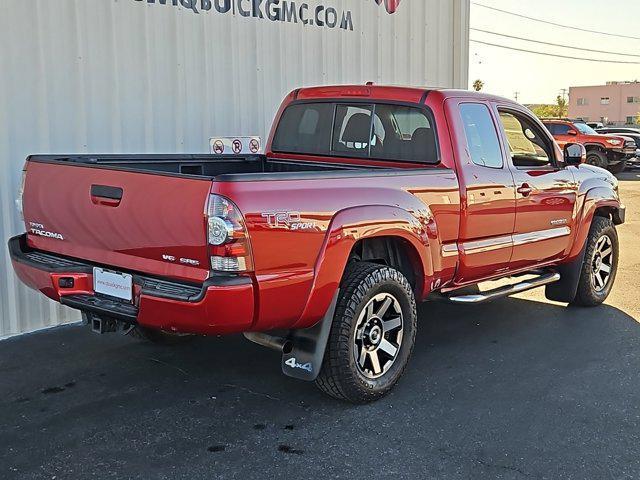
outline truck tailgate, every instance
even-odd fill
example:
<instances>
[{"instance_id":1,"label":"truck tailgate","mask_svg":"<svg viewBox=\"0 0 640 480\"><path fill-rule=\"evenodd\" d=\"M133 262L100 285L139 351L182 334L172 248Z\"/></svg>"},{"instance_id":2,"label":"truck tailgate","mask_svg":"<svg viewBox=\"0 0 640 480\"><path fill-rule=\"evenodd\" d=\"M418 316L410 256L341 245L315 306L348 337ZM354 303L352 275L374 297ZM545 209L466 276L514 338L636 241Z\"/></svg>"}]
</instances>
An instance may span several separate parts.
<instances>
[{"instance_id":1,"label":"truck tailgate","mask_svg":"<svg viewBox=\"0 0 640 480\"><path fill-rule=\"evenodd\" d=\"M23 201L24 215L29 245L34 248L89 261L104 266L201 283L208 275L207 227L205 211L212 180L135 172L87 166L66 165L59 163L28 161Z\"/></svg>"}]
</instances>

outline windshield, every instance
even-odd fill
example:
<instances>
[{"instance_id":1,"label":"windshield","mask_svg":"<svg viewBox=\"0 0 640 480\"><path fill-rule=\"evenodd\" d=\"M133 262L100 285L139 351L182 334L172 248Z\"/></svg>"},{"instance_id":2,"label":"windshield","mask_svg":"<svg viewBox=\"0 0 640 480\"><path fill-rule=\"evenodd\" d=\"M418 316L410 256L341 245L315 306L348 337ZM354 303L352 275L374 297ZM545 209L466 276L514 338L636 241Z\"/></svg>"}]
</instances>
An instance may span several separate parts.
<instances>
[{"instance_id":1,"label":"windshield","mask_svg":"<svg viewBox=\"0 0 640 480\"><path fill-rule=\"evenodd\" d=\"M582 123L575 123L574 125L582 134L591 135L597 135L596 131L586 124Z\"/></svg>"}]
</instances>

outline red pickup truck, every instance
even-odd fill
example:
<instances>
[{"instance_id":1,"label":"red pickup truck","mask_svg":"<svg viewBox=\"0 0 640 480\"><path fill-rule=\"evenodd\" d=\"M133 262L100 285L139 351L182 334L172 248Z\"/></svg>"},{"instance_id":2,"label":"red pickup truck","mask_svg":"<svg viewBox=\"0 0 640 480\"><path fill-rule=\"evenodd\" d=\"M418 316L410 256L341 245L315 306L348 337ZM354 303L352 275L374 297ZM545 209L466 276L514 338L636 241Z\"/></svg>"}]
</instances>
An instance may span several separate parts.
<instances>
[{"instance_id":1,"label":"red pickup truck","mask_svg":"<svg viewBox=\"0 0 640 480\"><path fill-rule=\"evenodd\" d=\"M34 155L25 164L22 202L26 233L8 241L14 269L23 282L59 302L82 311L87 322L98 332L120 330L137 333L157 342L176 342L195 336L243 332L251 341L280 350L283 373L314 382L327 394L356 403L374 400L389 392L404 371L413 348L417 327L416 302L434 300L473 305L544 285L549 299L584 306L595 306L606 300L616 276L618 243L615 226L624 222L625 208L620 202L616 177L601 169L585 164L585 147L574 143L561 150L542 124L526 109L511 100L465 91L354 85L297 89L286 97L278 112L263 155ZM502 279L502 286L486 289L484 281Z\"/></svg>"},{"instance_id":2,"label":"red pickup truck","mask_svg":"<svg viewBox=\"0 0 640 480\"><path fill-rule=\"evenodd\" d=\"M614 134L601 134L582 121L577 121L566 119L543 119L544 124L561 148L568 143L578 143L585 146L587 153L587 163L606 169L615 174L623 172L627 166L627 162L632 163L636 153L636 145L632 138Z\"/></svg>"}]
</instances>

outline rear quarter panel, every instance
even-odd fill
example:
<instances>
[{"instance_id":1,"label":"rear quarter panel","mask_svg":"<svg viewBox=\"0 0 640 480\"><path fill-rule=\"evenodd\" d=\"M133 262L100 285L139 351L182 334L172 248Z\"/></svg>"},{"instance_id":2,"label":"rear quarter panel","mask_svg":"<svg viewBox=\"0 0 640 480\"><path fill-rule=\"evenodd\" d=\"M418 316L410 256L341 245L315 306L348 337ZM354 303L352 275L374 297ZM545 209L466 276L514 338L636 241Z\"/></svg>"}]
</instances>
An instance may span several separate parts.
<instances>
[{"instance_id":1,"label":"rear quarter panel","mask_svg":"<svg viewBox=\"0 0 640 480\"><path fill-rule=\"evenodd\" d=\"M294 327L303 328L314 324L323 316L340 281L352 245L361 238L391 234L404 235L421 251L424 265L429 265L425 284L430 287L432 279L453 276L456 258L443 261L440 253L442 244L457 241L460 205L457 180L453 170L426 168L420 170L395 171L388 175L383 172L368 175L356 174L352 177L332 178L249 181L214 183L213 192L227 196L237 204L245 217L251 240L258 291L258 315L253 328L259 330ZM289 225L268 223L273 214L291 214L302 223L311 224L310 228L295 231Z\"/></svg>"}]
</instances>

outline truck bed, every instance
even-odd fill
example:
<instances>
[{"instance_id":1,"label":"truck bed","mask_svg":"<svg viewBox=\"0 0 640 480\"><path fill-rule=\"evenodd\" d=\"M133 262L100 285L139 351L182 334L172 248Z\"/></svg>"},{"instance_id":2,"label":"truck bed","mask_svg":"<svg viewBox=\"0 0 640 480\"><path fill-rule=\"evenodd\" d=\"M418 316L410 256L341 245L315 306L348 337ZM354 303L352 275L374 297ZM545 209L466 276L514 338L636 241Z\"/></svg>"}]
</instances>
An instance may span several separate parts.
<instances>
[{"instance_id":1,"label":"truck bed","mask_svg":"<svg viewBox=\"0 0 640 480\"><path fill-rule=\"evenodd\" d=\"M384 168L367 165L351 165L336 163L300 161L268 158L264 155L155 154L135 154L101 155L90 154L86 155L33 155L27 160L39 162L74 165L139 172L149 172L168 175L194 177L223 181L250 179L250 177L237 177L241 175L254 174L293 173L315 172L352 174L356 171L389 170Z\"/></svg>"},{"instance_id":2,"label":"truck bed","mask_svg":"<svg viewBox=\"0 0 640 480\"><path fill-rule=\"evenodd\" d=\"M351 196L355 185L368 185L380 192L374 201L384 197L390 201L404 190L407 176L418 174L432 177L428 184L452 183L455 188L455 178L437 180L432 176L441 173L450 178L446 169L432 168L413 169L327 163L274 159L262 155L230 156L180 154L176 155L35 155L28 158L24 203L28 247L121 269L182 281L200 283L209 276L206 209L212 192L224 195L236 202L249 219L250 229L264 221L264 212L280 212L295 205L297 215L328 215L358 204L358 195L345 203L342 192ZM268 232L272 239L282 234L261 228L252 234L256 241L255 252L261 252L262 235ZM306 243L313 236L317 242L323 242L322 228L313 235L304 232ZM289 192L304 192L297 201L282 202ZM312 220L317 223L326 221L318 217ZM389 186L383 188L381 176Z\"/></svg>"}]
</instances>

